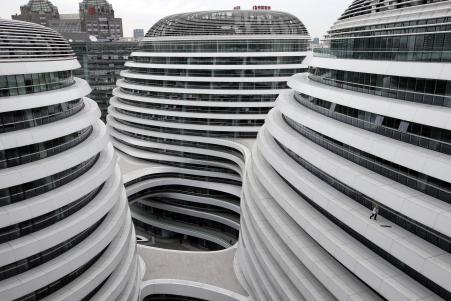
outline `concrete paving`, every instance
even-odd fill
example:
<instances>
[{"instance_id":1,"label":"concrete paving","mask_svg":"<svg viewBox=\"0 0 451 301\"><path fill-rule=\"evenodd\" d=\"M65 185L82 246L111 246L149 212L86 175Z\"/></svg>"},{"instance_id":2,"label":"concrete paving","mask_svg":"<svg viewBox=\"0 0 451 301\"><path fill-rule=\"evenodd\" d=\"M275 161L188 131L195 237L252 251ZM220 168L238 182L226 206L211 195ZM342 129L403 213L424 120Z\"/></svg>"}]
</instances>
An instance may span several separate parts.
<instances>
[{"instance_id":1,"label":"concrete paving","mask_svg":"<svg viewBox=\"0 0 451 301\"><path fill-rule=\"evenodd\" d=\"M138 245L138 252L141 257L146 263L146 269L143 281L158 279L170 279L185 280L209 284L215 286L226 289L247 297L246 291L242 288L235 275L233 268L233 261L235 254L236 248L230 248L225 250L213 252L197 252L168 250Z\"/></svg>"}]
</instances>

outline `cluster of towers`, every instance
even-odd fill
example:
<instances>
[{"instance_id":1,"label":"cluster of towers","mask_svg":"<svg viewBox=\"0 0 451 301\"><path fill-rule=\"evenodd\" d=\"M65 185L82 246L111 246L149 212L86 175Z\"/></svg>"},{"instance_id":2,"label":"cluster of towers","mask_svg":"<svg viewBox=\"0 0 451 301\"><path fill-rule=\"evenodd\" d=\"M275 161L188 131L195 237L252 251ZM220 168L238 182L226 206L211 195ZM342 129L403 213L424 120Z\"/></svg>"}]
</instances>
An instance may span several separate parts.
<instances>
[{"instance_id":1,"label":"cluster of towers","mask_svg":"<svg viewBox=\"0 0 451 301\"><path fill-rule=\"evenodd\" d=\"M68 39L75 39L79 38L86 39L91 35L100 41L117 40L123 37L122 19L116 17L112 6L107 0L82 0L79 4L79 13L75 14L60 14L57 7L48 0L30 0L28 3L20 7L21 14L12 15L12 19L31 22L53 28Z\"/></svg>"}]
</instances>

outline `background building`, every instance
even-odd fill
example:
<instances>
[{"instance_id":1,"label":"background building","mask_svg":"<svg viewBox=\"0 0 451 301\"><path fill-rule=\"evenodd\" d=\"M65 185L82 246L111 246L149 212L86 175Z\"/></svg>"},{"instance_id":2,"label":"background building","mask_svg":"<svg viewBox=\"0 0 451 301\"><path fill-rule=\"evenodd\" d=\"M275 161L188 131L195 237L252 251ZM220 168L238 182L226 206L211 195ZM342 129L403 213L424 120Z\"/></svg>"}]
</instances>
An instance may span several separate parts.
<instances>
[{"instance_id":1,"label":"background building","mask_svg":"<svg viewBox=\"0 0 451 301\"><path fill-rule=\"evenodd\" d=\"M70 43L76 54L82 68L75 70L75 75L88 81L93 91L88 95L97 102L100 108L102 115L102 120L105 121L110 98L112 97L112 91L116 86L116 82L120 77L120 71L125 69L124 63L128 60L131 53L137 46L137 42L129 42L116 41L112 42L74 42Z\"/></svg>"},{"instance_id":2,"label":"background building","mask_svg":"<svg viewBox=\"0 0 451 301\"><path fill-rule=\"evenodd\" d=\"M122 22L122 18L116 18L111 4L110 4L105 0L83 0L79 5L79 12L81 24L81 30L96 37L98 41L109 40L117 40L123 36Z\"/></svg>"},{"instance_id":3,"label":"background building","mask_svg":"<svg viewBox=\"0 0 451 301\"><path fill-rule=\"evenodd\" d=\"M81 27L80 17L79 14L60 14L58 19L54 19L49 21L48 26L54 29L61 34L66 38L65 34L70 33L78 33L82 32Z\"/></svg>"},{"instance_id":4,"label":"background building","mask_svg":"<svg viewBox=\"0 0 451 301\"><path fill-rule=\"evenodd\" d=\"M123 37L122 22L122 18L116 18L111 4L104 0L84 0L79 3L79 13L71 14L59 14L57 7L48 0L30 0L27 4L20 7L21 14L11 15L12 19L25 21L39 24L50 27L62 34L66 39L76 41L91 41L90 36L95 37L99 41L105 41L118 40Z\"/></svg>"},{"instance_id":5,"label":"background building","mask_svg":"<svg viewBox=\"0 0 451 301\"><path fill-rule=\"evenodd\" d=\"M120 71L124 69L124 64L137 43L133 41L128 42L118 41L122 36L122 22L120 18L115 18L112 6L106 0L85 0L80 3L80 14L59 14L57 7L47 0L30 0L27 5L21 6L21 15L12 16L13 19L18 19L36 23L41 23L54 29L70 42L81 64L81 69L74 71L75 75L88 81L92 89L90 97L98 103L102 113L102 120L105 121L107 107L117 80L120 76Z\"/></svg>"},{"instance_id":6,"label":"background building","mask_svg":"<svg viewBox=\"0 0 451 301\"><path fill-rule=\"evenodd\" d=\"M140 39L144 38L144 30L142 29L134 29L133 31L133 35L134 39L138 40L142 40Z\"/></svg>"},{"instance_id":7,"label":"background building","mask_svg":"<svg viewBox=\"0 0 451 301\"><path fill-rule=\"evenodd\" d=\"M109 141L105 125L99 120L100 112L95 102L85 96L90 92L89 83L73 76L73 71L80 66L69 44L54 30L32 23L0 19L0 47L4 50L0 56L0 300L138 300L140 277L134 230L119 169L113 147Z\"/></svg>"},{"instance_id":8,"label":"background building","mask_svg":"<svg viewBox=\"0 0 451 301\"><path fill-rule=\"evenodd\" d=\"M31 22L45 26L49 26L50 21L59 20L60 18L59 13L57 7L52 4L49 0L31 0L25 5L19 7L21 12L19 16L18 14L12 16L12 19L26 21Z\"/></svg>"},{"instance_id":9,"label":"background building","mask_svg":"<svg viewBox=\"0 0 451 301\"><path fill-rule=\"evenodd\" d=\"M271 111L260 133L247 170L241 209L242 225L236 260L243 282L254 300L451 300L451 110L451 1L364 1L356 0L329 30L330 49L316 49L310 64L309 73L296 75L287 82L293 90L279 95L276 109ZM369 218L374 207L379 209L378 221Z\"/></svg>"},{"instance_id":10,"label":"background building","mask_svg":"<svg viewBox=\"0 0 451 301\"><path fill-rule=\"evenodd\" d=\"M123 167L126 171L137 170L124 175L135 224L143 236L159 238L159 246L200 250L214 250L228 248L238 240L241 187L241 180L248 151L278 94L288 89L286 82L291 75L307 70L303 63L310 39L304 25L294 16L280 12L264 10L249 11L234 10L230 11L210 11L172 15L157 22L148 32L126 64L127 70L120 72L124 79L119 80L110 103L108 122L115 147L121 152Z\"/></svg>"}]
</instances>

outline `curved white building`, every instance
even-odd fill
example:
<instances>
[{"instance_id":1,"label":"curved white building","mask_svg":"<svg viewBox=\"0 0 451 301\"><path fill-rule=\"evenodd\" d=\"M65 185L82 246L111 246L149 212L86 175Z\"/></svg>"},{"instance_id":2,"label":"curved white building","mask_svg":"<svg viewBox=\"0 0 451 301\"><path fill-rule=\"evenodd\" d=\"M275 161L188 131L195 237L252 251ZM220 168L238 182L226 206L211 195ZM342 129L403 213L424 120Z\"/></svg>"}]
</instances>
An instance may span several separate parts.
<instances>
[{"instance_id":1,"label":"curved white building","mask_svg":"<svg viewBox=\"0 0 451 301\"><path fill-rule=\"evenodd\" d=\"M128 69L122 72L123 79L119 80L110 103L108 121L114 146L122 153L124 170L133 170L125 174L127 191L130 200L133 218L140 234L179 239L183 234L191 243L192 248L214 250L230 247L238 240L241 187L241 180L248 151L278 94L288 90L286 81L294 74L306 71L303 61L307 53L309 37L304 25L295 17L289 14L273 11L210 11L172 15L161 20L152 27L126 64Z\"/></svg>"},{"instance_id":2,"label":"curved white building","mask_svg":"<svg viewBox=\"0 0 451 301\"><path fill-rule=\"evenodd\" d=\"M451 300L451 41L451 1L384 1L356 0L332 27L327 38L331 49L318 49L311 61L308 74L298 74L288 81L292 91L282 93L259 134L243 187L241 230L236 266L244 285L254 300ZM377 220L369 219L375 206L380 211Z\"/></svg>"},{"instance_id":3,"label":"curved white building","mask_svg":"<svg viewBox=\"0 0 451 301\"><path fill-rule=\"evenodd\" d=\"M134 232L119 169L113 147L109 141L105 125L99 120L100 112L96 103L85 97L91 90L85 81L73 77L72 71L80 66L69 44L56 32L40 25L18 21L0 20L0 300L137 300L139 291L138 265Z\"/></svg>"}]
</instances>

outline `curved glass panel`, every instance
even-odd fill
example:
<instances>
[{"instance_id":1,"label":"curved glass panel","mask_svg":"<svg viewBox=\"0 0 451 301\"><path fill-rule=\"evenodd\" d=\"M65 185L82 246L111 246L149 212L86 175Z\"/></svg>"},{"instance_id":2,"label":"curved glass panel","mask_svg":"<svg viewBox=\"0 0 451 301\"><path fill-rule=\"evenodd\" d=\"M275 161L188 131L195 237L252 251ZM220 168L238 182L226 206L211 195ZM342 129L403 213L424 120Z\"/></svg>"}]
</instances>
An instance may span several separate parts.
<instances>
[{"instance_id":1,"label":"curved glass panel","mask_svg":"<svg viewBox=\"0 0 451 301\"><path fill-rule=\"evenodd\" d=\"M83 142L89 136L92 131L92 126L91 126L80 131L61 137L40 143L27 145L21 147L3 150L0 150L0 169L8 168L32 162L53 156L71 148Z\"/></svg>"},{"instance_id":2,"label":"curved glass panel","mask_svg":"<svg viewBox=\"0 0 451 301\"><path fill-rule=\"evenodd\" d=\"M47 192L66 184L79 177L92 167L96 162L99 156L99 154L82 163L71 168L50 176L33 181L6 188L0 189L0 207L4 206L24 200Z\"/></svg>"},{"instance_id":3,"label":"curved glass panel","mask_svg":"<svg viewBox=\"0 0 451 301\"><path fill-rule=\"evenodd\" d=\"M399 183L443 201L447 203L451 203L451 183L449 183L405 167L375 156L360 150L329 137L321 134L298 123L286 116L284 118L288 125L306 138L328 150L348 160L365 168L373 171L385 177L393 180Z\"/></svg>"},{"instance_id":4,"label":"curved glass panel","mask_svg":"<svg viewBox=\"0 0 451 301\"><path fill-rule=\"evenodd\" d=\"M81 111L84 107L83 99L78 99L72 101L48 106L22 110L0 113L0 133L4 133L38 126L43 125L67 118Z\"/></svg>"},{"instance_id":5,"label":"curved glass panel","mask_svg":"<svg viewBox=\"0 0 451 301\"><path fill-rule=\"evenodd\" d=\"M63 71L42 73L24 74L14 75L0 76L0 97L12 96L29 94L54 90L63 88L71 85L75 83L71 70L67 71Z\"/></svg>"}]
</instances>

